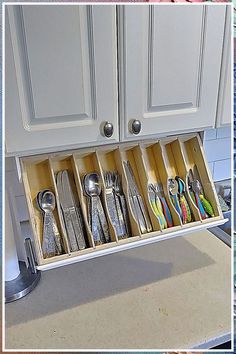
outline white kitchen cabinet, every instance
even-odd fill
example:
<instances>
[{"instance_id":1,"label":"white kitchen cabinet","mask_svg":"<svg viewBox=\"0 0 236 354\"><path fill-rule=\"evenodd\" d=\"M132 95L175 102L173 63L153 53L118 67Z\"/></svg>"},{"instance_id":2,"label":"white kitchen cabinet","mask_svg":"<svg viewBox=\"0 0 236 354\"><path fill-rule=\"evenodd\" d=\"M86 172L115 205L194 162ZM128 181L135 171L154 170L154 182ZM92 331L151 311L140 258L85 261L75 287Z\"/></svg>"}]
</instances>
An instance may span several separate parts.
<instances>
[{"instance_id":1,"label":"white kitchen cabinet","mask_svg":"<svg viewBox=\"0 0 236 354\"><path fill-rule=\"evenodd\" d=\"M121 137L123 141L157 135L167 135L182 131L194 131L216 126L215 125L222 54L227 11L230 13L230 8L225 5L215 6L208 5L200 6L150 6L124 6L119 8L119 41L121 124ZM135 119L141 123L141 130L138 135L132 134L132 123Z\"/></svg>"},{"instance_id":2,"label":"white kitchen cabinet","mask_svg":"<svg viewBox=\"0 0 236 354\"><path fill-rule=\"evenodd\" d=\"M39 151L60 150L75 146L85 146L119 141L118 122L117 72L116 31L116 15L114 6L51 6L40 5L6 6L5 62L6 128L6 151L9 155L28 154ZM106 121L112 123L114 131L111 138L104 137L103 126Z\"/></svg>"},{"instance_id":3,"label":"white kitchen cabinet","mask_svg":"<svg viewBox=\"0 0 236 354\"><path fill-rule=\"evenodd\" d=\"M230 12L227 12L227 20L225 32L224 50L223 51L221 71L218 104L216 124L216 128L220 127L229 126L233 121L233 106L232 102L233 92L231 84L232 84L232 75L233 69L232 65L231 46L232 45L231 38L231 27Z\"/></svg>"}]
</instances>

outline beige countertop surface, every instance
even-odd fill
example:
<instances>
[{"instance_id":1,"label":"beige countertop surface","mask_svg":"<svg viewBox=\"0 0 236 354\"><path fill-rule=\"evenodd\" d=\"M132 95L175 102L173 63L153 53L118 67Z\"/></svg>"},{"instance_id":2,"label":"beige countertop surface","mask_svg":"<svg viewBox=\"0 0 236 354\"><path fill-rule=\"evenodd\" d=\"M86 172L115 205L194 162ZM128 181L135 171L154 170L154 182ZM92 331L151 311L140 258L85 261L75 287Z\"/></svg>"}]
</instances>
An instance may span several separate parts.
<instances>
[{"instance_id":1,"label":"beige countertop surface","mask_svg":"<svg viewBox=\"0 0 236 354\"><path fill-rule=\"evenodd\" d=\"M23 299L6 305L6 349L56 349L60 350L75 349L114 349L153 349L157 350L168 349L189 349L231 332L231 249L208 231L202 231L184 236L83 262L43 272L40 283L34 291Z\"/></svg>"}]
</instances>

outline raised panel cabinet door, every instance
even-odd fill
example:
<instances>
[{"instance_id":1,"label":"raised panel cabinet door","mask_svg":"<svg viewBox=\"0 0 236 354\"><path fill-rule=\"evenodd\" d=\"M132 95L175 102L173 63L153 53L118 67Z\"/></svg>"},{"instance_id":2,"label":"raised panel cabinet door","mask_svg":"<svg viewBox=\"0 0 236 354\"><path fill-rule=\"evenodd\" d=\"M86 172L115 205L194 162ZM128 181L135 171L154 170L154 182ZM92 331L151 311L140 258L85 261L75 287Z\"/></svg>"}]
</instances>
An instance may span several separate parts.
<instances>
[{"instance_id":1,"label":"raised panel cabinet door","mask_svg":"<svg viewBox=\"0 0 236 354\"><path fill-rule=\"evenodd\" d=\"M5 105L6 149L8 154L14 154L29 153L40 150L59 150L76 146L85 146L119 141L118 114L116 28L116 17L115 6L53 5L6 5L5 28ZM113 134L109 139L104 135L103 127L106 120L113 125Z\"/></svg>"},{"instance_id":2,"label":"raised panel cabinet door","mask_svg":"<svg viewBox=\"0 0 236 354\"><path fill-rule=\"evenodd\" d=\"M226 14L226 5L216 6L203 5L197 6L170 6L166 5L158 6L148 6L124 6L120 8L118 16L119 31L120 89L120 110L122 118L121 135L122 140L158 135L167 135L184 131L192 131L215 126L218 93ZM136 119L141 123L141 131L136 136L131 129L138 127L132 124Z\"/></svg>"}]
</instances>

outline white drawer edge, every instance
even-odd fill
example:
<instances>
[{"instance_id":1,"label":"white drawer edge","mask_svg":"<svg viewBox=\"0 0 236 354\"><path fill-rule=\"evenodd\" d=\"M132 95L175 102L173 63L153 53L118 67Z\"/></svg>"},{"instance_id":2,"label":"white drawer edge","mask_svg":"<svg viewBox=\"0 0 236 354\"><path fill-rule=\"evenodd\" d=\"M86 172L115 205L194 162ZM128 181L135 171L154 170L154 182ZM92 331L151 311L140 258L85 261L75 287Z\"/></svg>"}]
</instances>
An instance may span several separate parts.
<instances>
[{"instance_id":1,"label":"white drawer edge","mask_svg":"<svg viewBox=\"0 0 236 354\"><path fill-rule=\"evenodd\" d=\"M195 345L190 349L202 349L207 350L225 343L230 341L231 339L232 341L232 333L230 332L219 335L219 336L211 338L201 343ZM229 350L228 349L224 349L224 352L229 352ZM214 349L217 351L219 350Z\"/></svg>"},{"instance_id":2,"label":"white drawer edge","mask_svg":"<svg viewBox=\"0 0 236 354\"><path fill-rule=\"evenodd\" d=\"M206 223L188 228L161 236L160 235L151 237L150 238L137 240L136 241L120 245L117 245L108 249L99 250L95 250L94 252L69 258L52 263L43 265L37 266L37 269L43 271L52 269L67 265L103 256L130 249L157 242L162 241L192 233L194 232L221 225L227 222L229 219L223 219L207 223Z\"/></svg>"}]
</instances>

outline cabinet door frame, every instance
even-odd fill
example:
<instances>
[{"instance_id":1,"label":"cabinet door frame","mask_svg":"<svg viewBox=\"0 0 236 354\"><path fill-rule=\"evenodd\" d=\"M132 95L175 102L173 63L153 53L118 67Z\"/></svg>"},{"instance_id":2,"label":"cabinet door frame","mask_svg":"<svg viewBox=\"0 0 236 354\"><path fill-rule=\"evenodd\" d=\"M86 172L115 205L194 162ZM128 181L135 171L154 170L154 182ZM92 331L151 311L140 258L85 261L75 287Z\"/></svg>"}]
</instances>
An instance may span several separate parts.
<instances>
[{"instance_id":1,"label":"cabinet door frame","mask_svg":"<svg viewBox=\"0 0 236 354\"><path fill-rule=\"evenodd\" d=\"M8 46L13 54L14 62L11 66L12 70L8 69L8 76L7 89L13 87L12 94L6 97L5 109L6 123L6 156L21 156L41 152L58 151L78 147L85 147L119 142L119 141L117 63L116 26L116 10L115 6L106 7L89 5L82 5L74 3L67 6L79 6L86 17L84 37L88 31L88 37L83 38L88 41L92 38L90 47L87 54L94 62L94 71L87 67L85 53L81 54L91 81L91 86L96 85L90 90L91 96L91 101L96 98L93 107L93 102L89 105L89 99L85 97L85 113L90 112L88 117L79 118L79 111L73 116L67 115L40 119L29 114L35 111L30 110L32 102L32 88L25 91L25 84L31 85L26 79L30 73L21 51L27 48L23 46L25 38L19 38L18 27L17 9L20 5L4 4L4 14L5 24L9 17L9 34L4 33L10 37ZM114 130L112 137L108 138L104 136L103 127L106 121L112 122ZM40 4L33 5L29 3L20 6L60 6L64 9L64 4ZM104 60L104 49L102 49L103 39L108 46L109 53ZM19 133L18 138L14 141L13 129ZM87 82L83 83L84 93L88 92ZM30 119L34 119L36 125L30 124ZM16 103L11 106L11 101ZM41 124L36 124L38 119ZM108 66L106 60L110 60ZM85 21L84 16L81 21ZM88 26L92 26L92 31ZM6 59L4 63L6 68Z\"/></svg>"},{"instance_id":2,"label":"cabinet door frame","mask_svg":"<svg viewBox=\"0 0 236 354\"><path fill-rule=\"evenodd\" d=\"M216 128L222 127L229 126L233 123L233 87L232 83L233 79L233 53L232 48L234 48L234 45L232 31L232 24L231 11L228 6L226 9L226 22L224 40L224 45L223 50L221 70L219 91L217 112L216 121ZM225 123L225 116L227 121Z\"/></svg>"},{"instance_id":3,"label":"cabinet door frame","mask_svg":"<svg viewBox=\"0 0 236 354\"><path fill-rule=\"evenodd\" d=\"M128 73L127 62L127 52L130 47L126 44L127 37L126 6L124 5L118 8L118 48L119 80L119 96L120 98L119 105L121 121L120 128L120 135L121 141L144 139L147 137L151 137L171 135L178 133L185 132L201 131L207 128L213 128L215 126L218 92L219 86L220 73L215 73L208 64L208 71L210 70L210 77L213 77L213 82L214 96L211 90L211 83L206 81L204 91L208 92L214 105L214 109L211 116L206 117L206 122L202 121L196 124L197 119L192 119L189 123L186 118L187 125L183 119L180 127L177 122L170 124L168 129L162 129L164 118L166 119L175 117L176 119L185 112L184 110L174 111L174 115L170 112L149 112L144 107L142 113L139 109L140 116L133 116L128 117L127 110L128 103L127 96L128 89L127 86L127 77ZM215 32L215 38L219 38L212 43L208 40L209 45L204 48L207 52L206 57L209 58L211 53L217 51L217 61L216 65L220 68L226 17L226 4L215 7L206 4L202 5L206 11L207 21L207 33L203 36L209 38L209 33ZM130 121L133 119L140 119L143 129L139 135L135 135L130 132ZM189 116L194 115L198 107L189 108ZM144 97L142 102L143 106L147 107L148 97L144 103ZM137 74L144 75L141 67L140 70L136 70ZM144 55L141 60L146 64L147 60ZM204 60L203 70L206 70L206 60ZM137 36L144 35L141 29ZM149 123L151 127L152 122L154 123L152 129L147 127ZM157 124L153 118L157 118L159 131ZM149 90L141 88L143 92ZM215 17L210 16L214 12ZM141 22L140 27L145 26ZM219 25L215 27L218 20ZM141 86L143 79L140 79ZM199 96L201 101L202 94ZM205 107L208 105L205 101ZM211 58L215 60L214 56Z\"/></svg>"}]
</instances>

